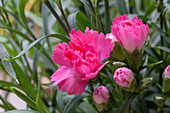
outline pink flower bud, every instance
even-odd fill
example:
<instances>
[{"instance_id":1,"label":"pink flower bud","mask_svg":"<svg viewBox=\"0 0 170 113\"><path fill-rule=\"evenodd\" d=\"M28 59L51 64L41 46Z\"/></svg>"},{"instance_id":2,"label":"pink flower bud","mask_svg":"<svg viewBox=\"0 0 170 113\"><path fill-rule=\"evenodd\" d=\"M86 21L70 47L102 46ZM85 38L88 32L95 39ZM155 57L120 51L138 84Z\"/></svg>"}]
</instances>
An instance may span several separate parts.
<instances>
[{"instance_id":1,"label":"pink flower bud","mask_svg":"<svg viewBox=\"0 0 170 113\"><path fill-rule=\"evenodd\" d=\"M130 84L133 79L133 74L131 70L125 67L121 67L123 68L119 68L115 71L114 76L114 81L119 85L123 87L129 87Z\"/></svg>"},{"instance_id":2,"label":"pink flower bud","mask_svg":"<svg viewBox=\"0 0 170 113\"><path fill-rule=\"evenodd\" d=\"M100 86L96 88L93 93L93 99L97 105L98 104L107 103L110 96L109 93L108 89L104 86Z\"/></svg>"},{"instance_id":3,"label":"pink flower bud","mask_svg":"<svg viewBox=\"0 0 170 113\"><path fill-rule=\"evenodd\" d=\"M164 77L166 78L166 77L170 78L170 65L168 66L167 66L164 73Z\"/></svg>"}]
</instances>

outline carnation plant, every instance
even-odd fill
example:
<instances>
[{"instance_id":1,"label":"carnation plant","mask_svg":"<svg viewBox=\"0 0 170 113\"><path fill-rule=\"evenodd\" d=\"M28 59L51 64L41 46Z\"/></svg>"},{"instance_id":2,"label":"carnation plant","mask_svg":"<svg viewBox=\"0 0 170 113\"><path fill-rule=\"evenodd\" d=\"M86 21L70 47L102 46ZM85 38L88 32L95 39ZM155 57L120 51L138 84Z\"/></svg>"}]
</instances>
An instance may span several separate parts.
<instances>
[{"instance_id":1,"label":"carnation plant","mask_svg":"<svg viewBox=\"0 0 170 113\"><path fill-rule=\"evenodd\" d=\"M170 113L170 15L170 0L77 0L0 0L0 72L2 73L0 79L0 110L6 113ZM14 94L26 103L27 108L17 108L9 98L10 94Z\"/></svg>"}]
</instances>

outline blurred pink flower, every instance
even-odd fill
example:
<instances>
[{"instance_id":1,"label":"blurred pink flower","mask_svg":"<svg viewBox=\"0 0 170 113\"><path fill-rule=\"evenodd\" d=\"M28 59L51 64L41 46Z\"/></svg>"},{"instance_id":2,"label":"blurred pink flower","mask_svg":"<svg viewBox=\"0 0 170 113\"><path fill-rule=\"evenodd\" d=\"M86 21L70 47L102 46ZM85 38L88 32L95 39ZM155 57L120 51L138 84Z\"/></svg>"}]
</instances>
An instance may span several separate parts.
<instances>
[{"instance_id":1,"label":"blurred pink flower","mask_svg":"<svg viewBox=\"0 0 170 113\"><path fill-rule=\"evenodd\" d=\"M123 87L129 87L130 84L133 79L133 74L131 70L125 67L121 67L123 68L119 68L115 71L114 76L114 81L119 85Z\"/></svg>"},{"instance_id":2,"label":"blurred pink flower","mask_svg":"<svg viewBox=\"0 0 170 113\"><path fill-rule=\"evenodd\" d=\"M145 41L147 38L149 32L149 28L148 25L143 24L142 20L140 18L139 21L136 15L135 18L130 20L126 14L122 15L124 16L116 17L117 18L113 19L112 25L113 24L111 27L111 31L113 35L115 35L119 43L124 47L127 52L131 54L135 49L142 50L143 44L144 46Z\"/></svg>"},{"instance_id":3,"label":"blurred pink flower","mask_svg":"<svg viewBox=\"0 0 170 113\"><path fill-rule=\"evenodd\" d=\"M83 33L79 30L77 33L75 29L71 30L70 36L71 40L69 43L69 45L65 43L61 43L57 45L53 51L53 62L59 65L61 65L58 69L51 77L51 81L55 81L54 86L59 85L59 89L65 92L67 91L69 95L74 94L82 94L85 89L88 80L94 78L104 66L104 65L108 63L109 61L106 62L101 65L100 63L105 59L109 57L110 57L110 53L113 47L113 46L110 39L106 39L106 38L103 33L98 34L98 32L97 31L89 30L89 28L86 28L85 33Z\"/></svg>"},{"instance_id":4,"label":"blurred pink flower","mask_svg":"<svg viewBox=\"0 0 170 113\"><path fill-rule=\"evenodd\" d=\"M104 86L100 86L96 88L93 93L93 99L95 102L95 103L99 104L104 103L108 103L108 100L110 96L109 93L108 89Z\"/></svg>"},{"instance_id":5,"label":"blurred pink flower","mask_svg":"<svg viewBox=\"0 0 170 113\"><path fill-rule=\"evenodd\" d=\"M164 77L166 78L166 77L170 78L170 65L168 66L167 66L164 73Z\"/></svg>"}]
</instances>

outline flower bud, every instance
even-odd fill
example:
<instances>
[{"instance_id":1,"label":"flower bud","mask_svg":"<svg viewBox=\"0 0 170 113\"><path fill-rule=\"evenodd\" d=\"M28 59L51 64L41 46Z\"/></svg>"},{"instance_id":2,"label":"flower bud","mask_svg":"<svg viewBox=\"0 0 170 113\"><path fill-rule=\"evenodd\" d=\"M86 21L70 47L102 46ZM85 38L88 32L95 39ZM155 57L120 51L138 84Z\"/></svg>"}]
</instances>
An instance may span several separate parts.
<instances>
[{"instance_id":1,"label":"flower bud","mask_svg":"<svg viewBox=\"0 0 170 113\"><path fill-rule=\"evenodd\" d=\"M151 85L153 80L152 76L151 78L146 78L142 79L140 87L140 89L144 90L142 89L148 89Z\"/></svg>"},{"instance_id":2,"label":"flower bud","mask_svg":"<svg viewBox=\"0 0 170 113\"><path fill-rule=\"evenodd\" d=\"M96 88L93 93L93 100L94 100L96 104L108 103L108 100L110 96L109 93L108 89L104 86L100 86Z\"/></svg>"},{"instance_id":3,"label":"flower bud","mask_svg":"<svg viewBox=\"0 0 170 113\"><path fill-rule=\"evenodd\" d=\"M169 88L170 84L170 65L168 66L167 66L164 72L163 77L163 89L162 90L164 93L170 91L170 86Z\"/></svg>"},{"instance_id":4,"label":"flower bud","mask_svg":"<svg viewBox=\"0 0 170 113\"><path fill-rule=\"evenodd\" d=\"M166 67L164 74L164 78L168 77L169 79L170 77L170 65Z\"/></svg>"},{"instance_id":5,"label":"flower bud","mask_svg":"<svg viewBox=\"0 0 170 113\"><path fill-rule=\"evenodd\" d=\"M155 96L154 99L155 104L160 107L162 107L163 106L165 101L163 97L159 96Z\"/></svg>"},{"instance_id":6,"label":"flower bud","mask_svg":"<svg viewBox=\"0 0 170 113\"><path fill-rule=\"evenodd\" d=\"M123 68L119 68L115 71L114 76L114 81L120 86L127 91L133 92L135 90L136 82L136 81L133 75L133 72L129 69L125 67L121 67Z\"/></svg>"}]
</instances>

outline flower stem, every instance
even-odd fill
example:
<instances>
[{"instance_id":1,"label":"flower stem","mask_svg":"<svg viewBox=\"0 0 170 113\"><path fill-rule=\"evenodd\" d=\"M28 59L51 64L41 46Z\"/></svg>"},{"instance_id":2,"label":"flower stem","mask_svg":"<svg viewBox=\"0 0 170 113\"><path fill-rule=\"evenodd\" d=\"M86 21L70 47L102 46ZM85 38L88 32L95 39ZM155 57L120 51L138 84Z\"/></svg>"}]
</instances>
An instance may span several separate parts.
<instances>
[{"instance_id":1,"label":"flower stem","mask_svg":"<svg viewBox=\"0 0 170 113\"><path fill-rule=\"evenodd\" d=\"M62 20L56 12L48 0L46 1L45 2L46 6L47 6L55 17L58 21L68 36L69 36L69 30L68 29Z\"/></svg>"}]
</instances>

